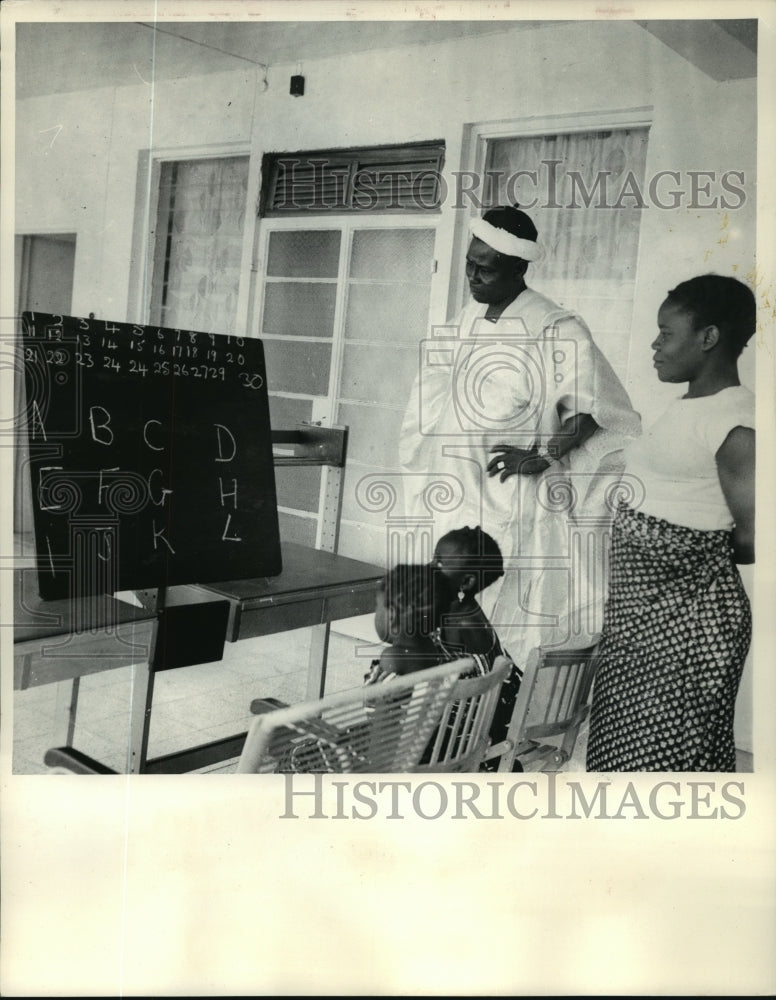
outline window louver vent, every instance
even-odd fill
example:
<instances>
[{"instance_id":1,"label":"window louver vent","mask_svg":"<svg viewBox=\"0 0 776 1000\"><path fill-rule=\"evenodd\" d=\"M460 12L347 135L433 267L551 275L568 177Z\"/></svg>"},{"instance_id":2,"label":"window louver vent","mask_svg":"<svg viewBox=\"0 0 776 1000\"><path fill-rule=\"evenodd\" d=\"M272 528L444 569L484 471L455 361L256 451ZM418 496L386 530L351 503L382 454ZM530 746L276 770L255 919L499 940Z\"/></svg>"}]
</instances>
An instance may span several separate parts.
<instances>
[{"instance_id":1,"label":"window louver vent","mask_svg":"<svg viewBox=\"0 0 776 1000\"><path fill-rule=\"evenodd\" d=\"M290 154L272 154L265 157L261 214L267 216L296 215L332 212L426 212L439 208L444 147L441 143L347 151L320 151Z\"/></svg>"}]
</instances>

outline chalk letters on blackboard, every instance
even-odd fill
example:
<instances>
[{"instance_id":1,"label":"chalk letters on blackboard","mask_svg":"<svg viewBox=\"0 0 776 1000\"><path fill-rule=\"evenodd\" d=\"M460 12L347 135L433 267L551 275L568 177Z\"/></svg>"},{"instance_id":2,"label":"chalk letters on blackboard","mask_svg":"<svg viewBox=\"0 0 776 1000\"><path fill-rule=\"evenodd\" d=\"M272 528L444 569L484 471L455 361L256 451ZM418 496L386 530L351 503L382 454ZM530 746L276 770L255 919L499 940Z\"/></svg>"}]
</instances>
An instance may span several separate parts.
<instances>
[{"instance_id":1,"label":"chalk letters on blackboard","mask_svg":"<svg viewBox=\"0 0 776 1000\"><path fill-rule=\"evenodd\" d=\"M89 413L89 419L91 430L93 440L99 443L107 446L112 444L114 439L113 432L110 427L111 418L109 413L103 406L91 406ZM102 420L102 423L97 423L96 420ZM98 431L104 432L104 434L97 434Z\"/></svg>"},{"instance_id":2,"label":"chalk letters on blackboard","mask_svg":"<svg viewBox=\"0 0 776 1000\"><path fill-rule=\"evenodd\" d=\"M228 462L232 461L236 454L237 450L236 442L230 430L225 426L221 424L215 424L218 447L218 456L216 459L217 462ZM231 449L230 454L224 455L222 431L228 436Z\"/></svg>"},{"instance_id":3,"label":"chalk letters on blackboard","mask_svg":"<svg viewBox=\"0 0 776 1000\"><path fill-rule=\"evenodd\" d=\"M163 476L163 470L157 468L152 470L148 478L148 486L149 498L152 503L158 506L164 506L165 502L167 496L172 494L173 491L164 487L157 487L160 491L157 500L153 492L156 488L152 483L153 478L156 474Z\"/></svg>"},{"instance_id":4,"label":"chalk letters on blackboard","mask_svg":"<svg viewBox=\"0 0 776 1000\"><path fill-rule=\"evenodd\" d=\"M44 493L45 485L44 481L46 472L61 471L63 466L42 466L39 470L39 494L42 511L48 510L48 511L61 509L62 504L47 504Z\"/></svg>"},{"instance_id":5,"label":"chalk letters on blackboard","mask_svg":"<svg viewBox=\"0 0 776 1000\"><path fill-rule=\"evenodd\" d=\"M157 541L160 540L165 543L172 554L176 554L174 549L164 534L165 526L157 530L155 519L152 523L153 531L153 541L154 549L158 549Z\"/></svg>"},{"instance_id":6,"label":"chalk letters on blackboard","mask_svg":"<svg viewBox=\"0 0 776 1000\"><path fill-rule=\"evenodd\" d=\"M259 340L29 312L23 316L23 347L28 405L27 420L40 591L44 598L63 597L116 582L118 590L143 589L180 583L204 583L276 575L281 569L278 520L263 347ZM109 571L86 572L81 538L105 537L88 558L117 562Z\"/></svg>"},{"instance_id":7,"label":"chalk letters on blackboard","mask_svg":"<svg viewBox=\"0 0 776 1000\"><path fill-rule=\"evenodd\" d=\"M38 429L40 434L45 442L47 439L43 421L37 401L38 400L33 399L32 404L32 415L30 427L33 440L37 437Z\"/></svg>"},{"instance_id":8,"label":"chalk letters on blackboard","mask_svg":"<svg viewBox=\"0 0 776 1000\"><path fill-rule=\"evenodd\" d=\"M149 433L148 429L152 423L161 427L160 421L153 419L146 421L143 430L143 435L146 445L154 451L163 451L165 446L161 444L157 445L153 444L149 438Z\"/></svg>"}]
</instances>

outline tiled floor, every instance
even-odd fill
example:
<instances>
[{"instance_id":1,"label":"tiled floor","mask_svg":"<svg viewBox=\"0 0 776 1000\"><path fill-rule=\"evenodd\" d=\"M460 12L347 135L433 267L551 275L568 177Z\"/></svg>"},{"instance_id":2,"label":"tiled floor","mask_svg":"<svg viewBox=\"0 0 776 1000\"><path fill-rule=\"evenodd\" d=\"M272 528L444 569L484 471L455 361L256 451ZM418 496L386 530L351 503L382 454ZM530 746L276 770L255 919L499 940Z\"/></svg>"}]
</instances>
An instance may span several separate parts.
<instances>
[{"instance_id":1,"label":"tiled floor","mask_svg":"<svg viewBox=\"0 0 776 1000\"><path fill-rule=\"evenodd\" d=\"M225 645L223 661L162 672L156 676L149 742L149 756L153 757L247 730L250 719L249 703L255 697L273 697L292 702L304 700L311 630L303 629ZM81 681L74 746L120 772L126 772L132 668L128 667L88 676ZM42 759L46 750L56 744L54 721L56 702L56 686L50 685L14 692L14 721L13 772L17 774L41 774L47 771ZM361 638L332 631L330 641L326 692L334 692L359 685L367 666L380 647ZM572 757L564 771L584 772L587 728L582 728ZM752 772L752 755L739 752L738 771ZM234 769L234 762L210 769L221 774ZM364 637L370 634L368 623L356 630Z\"/></svg>"},{"instance_id":2,"label":"tiled floor","mask_svg":"<svg viewBox=\"0 0 776 1000\"><path fill-rule=\"evenodd\" d=\"M225 645L223 661L162 672L156 675L149 741L149 756L156 756L247 730L250 719L249 703L255 697L273 697L292 702L304 699L311 630L303 629ZM131 666L84 677L81 681L74 744L79 749L120 772L126 770L132 676ZM49 685L14 692L13 773L28 774L46 773L42 754L56 743L54 724L56 685ZM331 632L326 693L357 686L378 646L366 644L364 640Z\"/></svg>"}]
</instances>

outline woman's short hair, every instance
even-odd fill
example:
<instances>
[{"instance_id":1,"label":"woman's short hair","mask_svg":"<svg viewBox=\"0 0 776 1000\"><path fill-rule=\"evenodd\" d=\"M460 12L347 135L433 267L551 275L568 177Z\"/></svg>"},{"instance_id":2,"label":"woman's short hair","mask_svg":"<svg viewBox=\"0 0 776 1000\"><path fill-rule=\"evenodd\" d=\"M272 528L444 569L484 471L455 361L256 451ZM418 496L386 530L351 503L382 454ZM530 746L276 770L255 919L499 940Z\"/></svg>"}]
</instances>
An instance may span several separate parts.
<instances>
[{"instance_id":1,"label":"woman's short hair","mask_svg":"<svg viewBox=\"0 0 776 1000\"><path fill-rule=\"evenodd\" d=\"M755 331L756 323L756 304L754 295L749 287L737 279L710 273L684 281L668 292L667 301L690 313L696 329L714 325L720 332L722 344L733 358L738 357Z\"/></svg>"},{"instance_id":2,"label":"woman's short hair","mask_svg":"<svg viewBox=\"0 0 776 1000\"><path fill-rule=\"evenodd\" d=\"M383 582L386 607L396 612L402 631L407 634L429 636L442 625L443 616L447 614L456 598L456 587L437 567L430 564L398 564L386 574Z\"/></svg>"}]
</instances>

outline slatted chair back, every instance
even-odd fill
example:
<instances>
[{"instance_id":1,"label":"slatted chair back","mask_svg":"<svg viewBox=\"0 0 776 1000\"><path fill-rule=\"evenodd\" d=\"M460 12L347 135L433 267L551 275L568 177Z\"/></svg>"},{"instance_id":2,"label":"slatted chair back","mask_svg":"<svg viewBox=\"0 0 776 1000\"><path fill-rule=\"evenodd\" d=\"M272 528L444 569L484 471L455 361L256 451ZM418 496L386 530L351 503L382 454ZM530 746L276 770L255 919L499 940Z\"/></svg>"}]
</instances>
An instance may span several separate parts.
<instances>
[{"instance_id":1,"label":"slatted chair back","mask_svg":"<svg viewBox=\"0 0 776 1000\"><path fill-rule=\"evenodd\" d=\"M469 657L377 684L359 687L257 715L252 722L237 769L239 773L405 773L415 770L432 739L449 704L457 698L459 677L472 669L474 663Z\"/></svg>"},{"instance_id":2,"label":"slatted chair back","mask_svg":"<svg viewBox=\"0 0 776 1000\"><path fill-rule=\"evenodd\" d=\"M457 681L453 695L444 709L431 746L414 770L433 773L456 772L476 772L488 753L490 742L489 732L497 704L501 687L513 664L504 656L498 656L489 674L476 677L463 677Z\"/></svg>"},{"instance_id":3,"label":"slatted chair back","mask_svg":"<svg viewBox=\"0 0 776 1000\"><path fill-rule=\"evenodd\" d=\"M597 641L583 648L550 648L538 647L532 651L525 669L507 737L507 751L500 759L499 770L511 771L515 755L520 761L524 770L557 770L569 761L573 753L580 729L589 712L590 693L597 663Z\"/></svg>"}]
</instances>

